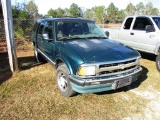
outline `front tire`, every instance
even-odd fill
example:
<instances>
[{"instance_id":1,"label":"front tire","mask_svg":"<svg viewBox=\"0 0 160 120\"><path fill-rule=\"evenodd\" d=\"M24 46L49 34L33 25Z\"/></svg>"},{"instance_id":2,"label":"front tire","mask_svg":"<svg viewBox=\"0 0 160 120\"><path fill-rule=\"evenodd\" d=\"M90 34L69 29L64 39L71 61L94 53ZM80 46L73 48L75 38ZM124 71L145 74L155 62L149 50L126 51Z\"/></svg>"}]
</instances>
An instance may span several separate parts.
<instances>
[{"instance_id":1,"label":"front tire","mask_svg":"<svg viewBox=\"0 0 160 120\"><path fill-rule=\"evenodd\" d=\"M69 77L69 71L66 65L64 64L60 64L57 69L56 78L57 85L59 90L61 94L62 95L66 97L70 97L76 94L76 92L72 89L69 79L68 75Z\"/></svg>"},{"instance_id":2,"label":"front tire","mask_svg":"<svg viewBox=\"0 0 160 120\"><path fill-rule=\"evenodd\" d=\"M160 56L159 54L156 58L156 67L159 72L160 72Z\"/></svg>"}]
</instances>

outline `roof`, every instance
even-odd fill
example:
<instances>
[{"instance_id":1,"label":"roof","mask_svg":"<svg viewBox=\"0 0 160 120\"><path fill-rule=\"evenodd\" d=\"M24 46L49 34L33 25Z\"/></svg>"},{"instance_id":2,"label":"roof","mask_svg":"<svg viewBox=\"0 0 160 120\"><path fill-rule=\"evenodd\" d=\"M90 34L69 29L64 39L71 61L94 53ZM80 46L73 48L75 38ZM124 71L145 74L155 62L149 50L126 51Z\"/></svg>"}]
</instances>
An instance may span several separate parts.
<instances>
[{"instance_id":1,"label":"roof","mask_svg":"<svg viewBox=\"0 0 160 120\"><path fill-rule=\"evenodd\" d=\"M59 18L61 17L57 18L46 18L38 19L37 21L38 23L45 20L49 20L53 21L51 20L56 21L82 21L95 22L92 20L86 19L78 17L76 18L71 17L67 17Z\"/></svg>"},{"instance_id":2,"label":"roof","mask_svg":"<svg viewBox=\"0 0 160 120\"><path fill-rule=\"evenodd\" d=\"M129 17L160 17L160 16L156 16L146 15L136 15L134 16L126 16Z\"/></svg>"}]
</instances>

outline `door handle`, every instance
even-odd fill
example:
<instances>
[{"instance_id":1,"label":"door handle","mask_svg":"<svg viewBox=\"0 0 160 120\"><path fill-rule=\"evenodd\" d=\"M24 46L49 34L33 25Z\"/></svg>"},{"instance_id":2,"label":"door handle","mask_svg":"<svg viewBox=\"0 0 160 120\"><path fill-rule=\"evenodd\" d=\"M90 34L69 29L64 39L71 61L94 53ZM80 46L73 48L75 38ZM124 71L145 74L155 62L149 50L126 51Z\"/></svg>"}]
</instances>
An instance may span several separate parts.
<instances>
[{"instance_id":1,"label":"door handle","mask_svg":"<svg viewBox=\"0 0 160 120\"><path fill-rule=\"evenodd\" d=\"M134 35L134 33L130 33L130 35Z\"/></svg>"}]
</instances>

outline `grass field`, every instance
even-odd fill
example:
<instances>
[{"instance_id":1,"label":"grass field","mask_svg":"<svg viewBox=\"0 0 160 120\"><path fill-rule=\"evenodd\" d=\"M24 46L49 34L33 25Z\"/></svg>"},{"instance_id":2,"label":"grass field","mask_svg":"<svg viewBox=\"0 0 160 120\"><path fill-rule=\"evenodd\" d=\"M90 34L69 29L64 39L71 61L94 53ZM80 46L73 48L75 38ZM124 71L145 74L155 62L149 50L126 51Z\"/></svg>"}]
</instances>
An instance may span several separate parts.
<instances>
[{"instance_id":1,"label":"grass field","mask_svg":"<svg viewBox=\"0 0 160 120\"><path fill-rule=\"evenodd\" d=\"M0 119L3 120L19 119L22 120L26 119L41 120L49 119L54 120L143 120L159 120L160 116L160 73L156 69L154 59L155 61L155 56L153 55L141 53L142 55L141 63L143 68L143 71L137 82L134 83L130 86L119 89L115 91L109 91L100 93L86 94L79 94L73 97L69 98L64 97L60 95L58 89L56 85L55 78L56 70L52 67L50 63L41 64L37 64L34 58L32 49L25 49L23 50L17 51L18 60L20 71L13 74L7 69L0 70Z\"/></svg>"}]
</instances>

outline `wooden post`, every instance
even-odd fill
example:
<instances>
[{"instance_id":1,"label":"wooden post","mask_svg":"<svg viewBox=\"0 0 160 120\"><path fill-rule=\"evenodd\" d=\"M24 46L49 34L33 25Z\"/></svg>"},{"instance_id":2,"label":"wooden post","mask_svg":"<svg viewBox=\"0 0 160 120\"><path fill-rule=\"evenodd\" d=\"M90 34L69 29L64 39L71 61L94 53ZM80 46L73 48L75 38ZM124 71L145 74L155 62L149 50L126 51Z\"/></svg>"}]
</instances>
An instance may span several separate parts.
<instances>
[{"instance_id":1,"label":"wooden post","mask_svg":"<svg viewBox=\"0 0 160 120\"><path fill-rule=\"evenodd\" d=\"M8 53L9 57L10 68L13 73L15 71L18 70L18 65L16 53L16 49L15 45L14 36L13 24L12 13L11 1L9 0L1 0L2 4L3 13L4 19L5 28L5 32L7 44Z\"/></svg>"}]
</instances>

